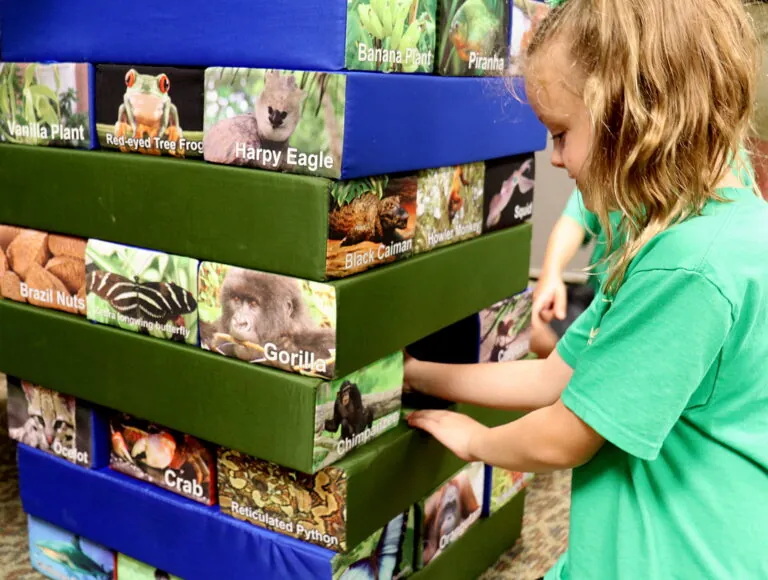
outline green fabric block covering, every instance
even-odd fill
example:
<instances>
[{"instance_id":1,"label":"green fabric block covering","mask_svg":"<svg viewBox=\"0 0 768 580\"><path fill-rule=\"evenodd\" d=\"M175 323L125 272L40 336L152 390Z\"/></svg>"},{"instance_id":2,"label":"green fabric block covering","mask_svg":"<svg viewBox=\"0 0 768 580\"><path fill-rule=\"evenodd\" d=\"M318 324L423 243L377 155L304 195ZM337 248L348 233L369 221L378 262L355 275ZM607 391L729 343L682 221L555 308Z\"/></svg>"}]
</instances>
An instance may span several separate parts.
<instances>
[{"instance_id":1,"label":"green fabric block covering","mask_svg":"<svg viewBox=\"0 0 768 580\"><path fill-rule=\"evenodd\" d=\"M106 240L204 260L209 260L322 281L325 274L329 179L246 169L143 155L11 145L0 145L0 189L3 199L0 209L0 223L23 226L53 232Z\"/></svg>"},{"instance_id":2,"label":"green fabric block covering","mask_svg":"<svg viewBox=\"0 0 768 580\"><path fill-rule=\"evenodd\" d=\"M314 410L319 379L312 379L234 360L189 346L181 346L92 323L73 316L4 301L0 305L0 370L21 378L159 423L285 466L311 473L313 447L302 443L313 439ZM527 225L499 232L353 278L337 281L338 343L337 376L342 377L405 347L410 343L526 287L531 227ZM506 256L506 263L486 256Z\"/></svg>"},{"instance_id":3,"label":"green fabric block covering","mask_svg":"<svg viewBox=\"0 0 768 580\"><path fill-rule=\"evenodd\" d=\"M349 546L355 546L383 526L395 515L427 496L460 470L466 463L457 457L430 435L422 431L412 429L403 420L394 430L357 449L334 465L347 472L347 541ZM437 403L433 405L425 403L425 407L443 407L466 414L488 426L496 426L513 421L522 415L518 413L483 408L464 404Z\"/></svg>"},{"instance_id":4,"label":"green fabric block covering","mask_svg":"<svg viewBox=\"0 0 768 580\"><path fill-rule=\"evenodd\" d=\"M367 364L527 288L530 258L532 226L528 223L513 228L492 233L345 279L332 282L337 291L337 353L336 376L344 376Z\"/></svg>"},{"instance_id":5,"label":"green fabric block covering","mask_svg":"<svg viewBox=\"0 0 768 580\"><path fill-rule=\"evenodd\" d=\"M254 366L197 349L87 322L81 318L7 301L0 301L0 371L79 398L138 416L224 446L303 471L311 471L316 388L321 381L263 367ZM397 427L352 452L336 465L348 472L348 545L356 545L447 479L463 463L425 432L413 431L403 421ZM511 420L518 415L458 404L457 408L490 426ZM398 486L392 487L393 474L403 474L402 465L419 467L397 477Z\"/></svg>"},{"instance_id":6,"label":"green fabric block covering","mask_svg":"<svg viewBox=\"0 0 768 580\"><path fill-rule=\"evenodd\" d=\"M489 568L495 564L499 557L513 546L521 535L525 496L525 489L491 517L479 520L455 543L449 546L425 568L408 578L414 580L476 580Z\"/></svg>"}]
</instances>

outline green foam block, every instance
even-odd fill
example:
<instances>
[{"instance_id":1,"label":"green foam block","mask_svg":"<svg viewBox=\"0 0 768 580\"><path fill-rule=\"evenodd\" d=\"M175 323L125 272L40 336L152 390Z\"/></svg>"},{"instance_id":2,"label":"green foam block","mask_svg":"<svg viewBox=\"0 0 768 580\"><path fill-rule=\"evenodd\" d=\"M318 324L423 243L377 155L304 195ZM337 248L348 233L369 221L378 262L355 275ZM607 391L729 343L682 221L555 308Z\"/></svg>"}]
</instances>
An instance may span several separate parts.
<instances>
[{"instance_id":1,"label":"green foam block","mask_svg":"<svg viewBox=\"0 0 768 580\"><path fill-rule=\"evenodd\" d=\"M354 277L328 283L336 293L336 357L333 378L341 378L401 349L405 346L522 290L527 285L531 237L531 224L523 225L490 234ZM110 367L113 371L129 360L136 364L124 349L119 348L114 352L104 352L102 356L113 359ZM85 352L95 347L85 344ZM87 335L95 339L99 334Z\"/></svg>"},{"instance_id":2,"label":"green foam block","mask_svg":"<svg viewBox=\"0 0 768 580\"><path fill-rule=\"evenodd\" d=\"M0 145L0 191L7 192L0 207L0 223L134 246L192 258L317 281L345 277L411 254L414 243L416 254L478 235L482 226L484 169L483 163L367 179L344 181L203 163L178 163L173 158L5 145ZM398 211L411 216L405 229L393 230L406 241L394 242L389 234L373 242L369 208L373 193L354 198L355 203L338 208L337 201L375 183L387 190L387 200L399 199ZM416 216L418 205L425 205L424 213L430 215L448 200L449 193L458 195L464 209L454 222L444 211L442 221ZM452 191L457 171L468 184ZM351 226L360 240L345 243ZM393 219L391 204L382 210ZM441 195L428 194L437 188Z\"/></svg>"},{"instance_id":3,"label":"green foam block","mask_svg":"<svg viewBox=\"0 0 768 580\"><path fill-rule=\"evenodd\" d=\"M0 370L63 393L128 413L305 473L312 470L312 447L300 443L313 440L317 388L324 381L248 364L190 347L90 323L78 317L0 300ZM348 454L335 465L347 473L347 543L356 545L437 486L461 467L462 462L426 433L412 430L402 421L395 428ZM490 425L511 421L515 414L459 405L459 409ZM402 465L415 466L403 473ZM398 486L391 485L396 473Z\"/></svg>"},{"instance_id":4,"label":"green foam block","mask_svg":"<svg viewBox=\"0 0 768 580\"><path fill-rule=\"evenodd\" d=\"M329 179L249 170L198 162L180 163L176 159L93 151L86 152L8 145L0 145L0 191L4 192L0 212L0 222L88 238L95 238L205 260L211 260L322 281L325 277Z\"/></svg>"}]
</instances>

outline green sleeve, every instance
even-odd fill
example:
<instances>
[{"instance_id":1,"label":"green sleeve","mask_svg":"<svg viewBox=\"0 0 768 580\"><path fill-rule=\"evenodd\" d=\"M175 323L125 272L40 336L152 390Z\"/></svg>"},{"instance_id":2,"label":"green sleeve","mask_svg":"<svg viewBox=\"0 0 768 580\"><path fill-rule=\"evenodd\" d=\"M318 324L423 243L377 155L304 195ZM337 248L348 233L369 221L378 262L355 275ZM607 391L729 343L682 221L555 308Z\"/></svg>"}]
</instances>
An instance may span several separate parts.
<instances>
[{"instance_id":1,"label":"green sleeve","mask_svg":"<svg viewBox=\"0 0 768 580\"><path fill-rule=\"evenodd\" d=\"M594 234L595 236L600 230L599 220L596 215L585 208L581 192L576 187L569 198L562 215L570 217L578 223L585 231L584 244L588 244Z\"/></svg>"},{"instance_id":2,"label":"green sleeve","mask_svg":"<svg viewBox=\"0 0 768 580\"><path fill-rule=\"evenodd\" d=\"M574 367L574 373L562 396L563 404L609 441L626 452L645 460L656 459L667 436L686 408L692 405L691 396L696 393L696 401L708 401L711 393L699 396L714 383L712 372L716 372L721 348L732 325L732 309L730 303L710 280L697 271L681 270L649 270L633 273L626 280L592 335L593 341L582 348Z\"/></svg>"}]
</instances>

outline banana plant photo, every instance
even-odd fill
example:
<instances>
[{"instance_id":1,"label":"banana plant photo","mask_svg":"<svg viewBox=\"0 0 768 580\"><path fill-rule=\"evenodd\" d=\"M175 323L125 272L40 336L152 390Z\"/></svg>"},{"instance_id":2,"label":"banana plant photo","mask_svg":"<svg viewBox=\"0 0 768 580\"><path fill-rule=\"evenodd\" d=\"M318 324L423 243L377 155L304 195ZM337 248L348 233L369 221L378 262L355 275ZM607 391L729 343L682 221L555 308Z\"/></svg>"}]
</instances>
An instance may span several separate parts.
<instances>
[{"instance_id":1,"label":"banana plant photo","mask_svg":"<svg viewBox=\"0 0 768 580\"><path fill-rule=\"evenodd\" d=\"M434 69L434 56L436 41L436 14L437 0L349 0L347 19L346 67L351 70L410 73L431 73Z\"/></svg>"}]
</instances>

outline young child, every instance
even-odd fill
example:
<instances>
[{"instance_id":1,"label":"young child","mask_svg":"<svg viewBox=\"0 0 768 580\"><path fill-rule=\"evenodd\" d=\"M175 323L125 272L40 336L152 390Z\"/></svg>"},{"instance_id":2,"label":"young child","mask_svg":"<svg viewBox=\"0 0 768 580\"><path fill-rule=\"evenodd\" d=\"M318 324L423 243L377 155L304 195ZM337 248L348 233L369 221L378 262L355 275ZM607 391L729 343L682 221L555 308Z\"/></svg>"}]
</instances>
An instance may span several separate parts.
<instances>
[{"instance_id":1,"label":"young child","mask_svg":"<svg viewBox=\"0 0 768 580\"><path fill-rule=\"evenodd\" d=\"M407 359L406 388L450 400L529 412L520 420L490 429L463 415L443 410L416 411L409 416L410 425L426 430L464 460L484 462L517 471L536 472L573 468L569 546L546 580L700 579L720 580L768 578L768 562L764 545L768 526L768 205L728 167L747 136L756 89L759 44L740 0L567 0L555 5L530 42L525 65L526 95L536 113L556 139L551 163L567 170L577 183L587 208L598 216L610 242L609 212L621 211L621 247L611 255L604 285L588 310L571 326L547 360L475 365L442 365Z\"/></svg>"},{"instance_id":2,"label":"young child","mask_svg":"<svg viewBox=\"0 0 768 580\"><path fill-rule=\"evenodd\" d=\"M588 268L588 283L585 288L579 288L580 298L591 301L605 281L606 269L605 258L620 246L620 235L618 231L622 213L618 211L609 212L609 221L612 233L612 248L608 249L607 237L599 222L599 218L585 207L581 192L576 188L572 193L561 216L556 223L549 237L540 277L535 287L533 297L531 350L540 358L546 358L554 349L559 338L563 333L563 323L557 323L566 319L568 304L577 291L573 287L567 288L563 279L563 273L566 267L575 256L580 247L594 242ZM730 163L731 168L747 187L755 184L755 171L748 152L742 147L737 158ZM551 328L556 322L557 330Z\"/></svg>"}]
</instances>

